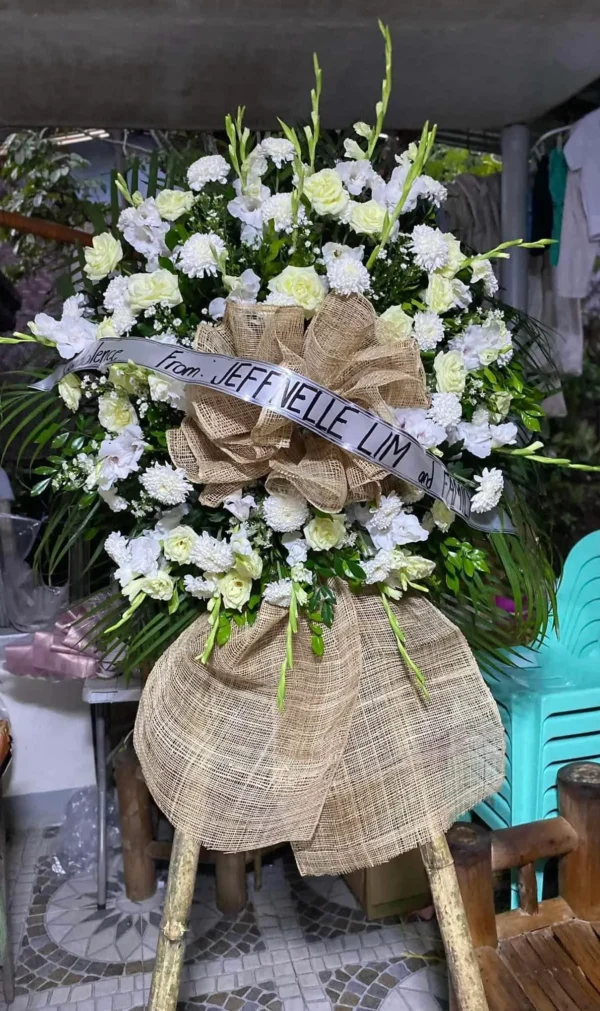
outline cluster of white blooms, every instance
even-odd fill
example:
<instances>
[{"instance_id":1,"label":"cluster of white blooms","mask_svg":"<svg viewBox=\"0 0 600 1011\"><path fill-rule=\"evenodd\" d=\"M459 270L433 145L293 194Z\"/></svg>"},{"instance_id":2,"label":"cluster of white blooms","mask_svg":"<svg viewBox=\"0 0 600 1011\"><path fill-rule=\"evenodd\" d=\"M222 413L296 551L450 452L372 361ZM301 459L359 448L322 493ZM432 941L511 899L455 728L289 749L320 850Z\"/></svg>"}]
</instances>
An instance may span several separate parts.
<instances>
[{"instance_id":1,"label":"cluster of white blooms","mask_svg":"<svg viewBox=\"0 0 600 1011\"><path fill-rule=\"evenodd\" d=\"M190 189L196 192L200 192L209 183L214 182L225 183L228 178L230 170L229 164L226 159L219 155L208 155L200 158L190 165L187 171L187 179Z\"/></svg>"},{"instance_id":2,"label":"cluster of white blooms","mask_svg":"<svg viewBox=\"0 0 600 1011\"><path fill-rule=\"evenodd\" d=\"M169 222L162 219L159 209L154 198L150 197L123 210L119 216L118 227L129 244L147 260L147 271L158 270L158 257L171 255L165 242L165 237L170 227Z\"/></svg>"},{"instance_id":3,"label":"cluster of white blooms","mask_svg":"<svg viewBox=\"0 0 600 1011\"><path fill-rule=\"evenodd\" d=\"M41 313L35 316L33 323L29 324L31 332L38 338L42 338L44 342L54 345L60 356L65 359L70 359L81 352L87 350L97 339L97 326L84 316L85 300L83 295L79 294L67 299L64 304L61 319L57 320L45 313Z\"/></svg>"},{"instance_id":4,"label":"cluster of white blooms","mask_svg":"<svg viewBox=\"0 0 600 1011\"><path fill-rule=\"evenodd\" d=\"M222 257L226 258L228 254L224 241L221 237L213 233L196 233L189 238L175 251L174 256L179 267L185 275L191 278L200 278L207 275L216 276L218 269L218 260Z\"/></svg>"}]
</instances>

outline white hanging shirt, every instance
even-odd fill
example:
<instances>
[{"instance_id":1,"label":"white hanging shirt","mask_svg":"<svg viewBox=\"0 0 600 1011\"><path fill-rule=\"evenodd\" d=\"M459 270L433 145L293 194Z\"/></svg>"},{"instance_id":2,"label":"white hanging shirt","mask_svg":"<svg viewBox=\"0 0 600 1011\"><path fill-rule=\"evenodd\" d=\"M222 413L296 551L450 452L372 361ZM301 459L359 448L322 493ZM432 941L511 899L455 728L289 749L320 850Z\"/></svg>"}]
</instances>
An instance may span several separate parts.
<instances>
[{"instance_id":1,"label":"white hanging shirt","mask_svg":"<svg viewBox=\"0 0 600 1011\"><path fill-rule=\"evenodd\" d=\"M595 261L600 249L600 109L587 115L573 127L564 149L565 157L569 168L561 229L559 262L556 271L556 293L563 298L584 298L588 292Z\"/></svg>"}]
</instances>

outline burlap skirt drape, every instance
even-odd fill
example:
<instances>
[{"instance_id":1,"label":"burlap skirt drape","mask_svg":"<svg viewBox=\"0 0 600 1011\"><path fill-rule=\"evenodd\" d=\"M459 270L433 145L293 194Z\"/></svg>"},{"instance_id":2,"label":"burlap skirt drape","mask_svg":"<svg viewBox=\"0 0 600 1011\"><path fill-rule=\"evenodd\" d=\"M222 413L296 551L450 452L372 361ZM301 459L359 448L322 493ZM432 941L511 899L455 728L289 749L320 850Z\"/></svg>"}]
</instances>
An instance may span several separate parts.
<instances>
[{"instance_id":1,"label":"burlap skirt drape","mask_svg":"<svg viewBox=\"0 0 600 1011\"><path fill-rule=\"evenodd\" d=\"M212 849L234 853L290 840L301 874L341 873L386 861L446 830L456 817L500 787L504 771L504 734L497 710L461 632L422 597L409 597L393 605L410 655L425 676L431 700L425 704L400 656L379 596L375 593L354 596L343 582L336 581L337 603L333 628L325 631L325 655L317 658L310 648L310 633L301 618L294 642L294 669L288 673L284 712L277 710L276 695L280 665L284 655L288 611L263 603L254 626L233 627L230 642L214 650L206 665L198 660L210 632L205 614L192 624L156 663L144 690L135 727L135 744L149 789L175 828Z\"/></svg>"}]
</instances>

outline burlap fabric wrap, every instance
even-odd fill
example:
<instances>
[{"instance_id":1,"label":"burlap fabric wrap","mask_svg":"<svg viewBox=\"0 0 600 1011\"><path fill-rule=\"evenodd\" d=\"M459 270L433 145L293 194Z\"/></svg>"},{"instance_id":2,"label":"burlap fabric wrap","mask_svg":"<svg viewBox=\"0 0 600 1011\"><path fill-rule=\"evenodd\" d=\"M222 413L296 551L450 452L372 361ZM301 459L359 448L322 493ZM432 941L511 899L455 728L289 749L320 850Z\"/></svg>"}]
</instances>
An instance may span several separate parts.
<instances>
[{"instance_id":1,"label":"burlap fabric wrap","mask_svg":"<svg viewBox=\"0 0 600 1011\"><path fill-rule=\"evenodd\" d=\"M319 658L311 652L309 631L301 619L294 641L294 668L288 675L284 713L277 710L276 695L280 664L285 652L287 611L263 603L254 626L233 627L230 642L214 650L207 664L198 662L210 630L203 614L160 658L144 689L135 729L135 744L147 783L156 800L176 828L213 849L234 853L291 840L301 874L339 873L382 862L434 837L463 812L500 787L503 777L504 735L497 711L462 634L423 597L406 598L394 605L410 655L425 675L431 701L425 705L401 659L378 593L354 596L343 582L335 581L337 601L333 629L325 631L325 655ZM390 406L416 406L428 403L418 349L411 340L394 341L365 299L330 296L307 330L298 310L255 306L230 306L223 327L200 326L196 340L199 348L284 364L390 419ZM392 486L405 493L410 489L377 468L294 428L287 420L219 394L191 388L189 415L178 432L168 433L171 455L202 486L201 500L217 506L226 494L263 475L272 489L296 488L322 510L337 511L349 500L371 499Z\"/></svg>"}]
</instances>

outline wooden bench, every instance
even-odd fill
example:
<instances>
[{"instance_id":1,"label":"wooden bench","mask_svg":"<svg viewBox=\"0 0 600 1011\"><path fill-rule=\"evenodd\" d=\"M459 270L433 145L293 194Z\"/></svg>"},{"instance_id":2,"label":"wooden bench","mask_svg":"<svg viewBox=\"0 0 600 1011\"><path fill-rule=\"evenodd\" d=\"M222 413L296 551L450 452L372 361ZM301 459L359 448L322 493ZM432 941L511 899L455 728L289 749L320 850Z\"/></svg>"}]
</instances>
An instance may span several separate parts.
<instances>
[{"instance_id":1,"label":"wooden bench","mask_svg":"<svg viewBox=\"0 0 600 1011\"><path fill-rule=\"evenodd\" d=\"M559 770L558 784L560 816L492 832L472 823L458 823L449 831L448 840L454 860L465 909L482 976L490 1011L600 1011L600 766L593 763L574 763ZM518 867L520 908L496 915L494 904L494 873ZM559 897L538 902L535 869L535 860L559 857Z\"/></svg>"}]
</instances>

